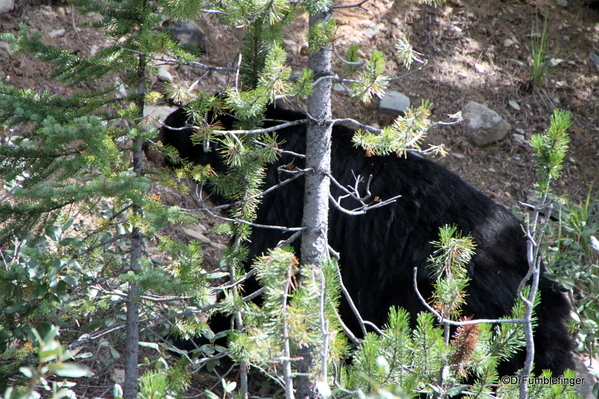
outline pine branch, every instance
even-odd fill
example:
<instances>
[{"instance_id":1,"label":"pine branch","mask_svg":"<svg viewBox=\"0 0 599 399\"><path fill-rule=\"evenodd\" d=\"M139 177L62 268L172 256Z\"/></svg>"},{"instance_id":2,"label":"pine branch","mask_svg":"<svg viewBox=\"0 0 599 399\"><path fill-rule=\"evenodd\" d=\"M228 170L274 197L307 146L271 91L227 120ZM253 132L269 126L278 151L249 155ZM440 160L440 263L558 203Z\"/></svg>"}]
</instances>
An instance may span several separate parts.
<instances>
[{"instance_id":1,"label":"pine branch","mask_svg":"<svg viewBox=\"0 0 599 399\"><path fill-rule=\"evenodd\" d=\"M465 321L456 322L451 320L444 317L440 314L433 308L429 305L420 292L417 286L417 276L418 268L414 266L413 273L413 284L417 295L421 302L427 309L431 313L435 316L440 324L445 324L453 326L461 326L475 324L494 324L517 323L522 323L526 321L526 318L506 319L477 319Z\"/></svg>"}]
</instances>

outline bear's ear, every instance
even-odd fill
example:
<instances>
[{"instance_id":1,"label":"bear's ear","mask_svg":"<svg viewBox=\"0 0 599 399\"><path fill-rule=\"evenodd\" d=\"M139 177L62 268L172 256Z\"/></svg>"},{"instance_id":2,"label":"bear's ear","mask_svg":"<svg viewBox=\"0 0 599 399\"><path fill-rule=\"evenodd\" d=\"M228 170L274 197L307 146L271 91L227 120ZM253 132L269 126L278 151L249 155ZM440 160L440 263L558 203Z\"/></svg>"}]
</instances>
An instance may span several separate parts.
<instances>
[{"instance_id":1,"label":"bear's ear","mask_svg":"<svg viewBox=\"0 0 599 399\"><path fill-rule=\"evenodd\" d=\"M182 162L186 161L198 164L208 164L209 161L203 159L203 151L200 145L193 145L192 138L193 130L186 126L191 126L192 122L184 109L180 108L170 114L164 121L157 139L163 145L163 153L166 159L165 163L169 166L174 167L180 166Z\"/></svg>"},{"instance_id":2,"label":"bear's ear","mask_svg":"<svg viewBox=\"0 0 599 399\"><path fill-rule=\"evenodd\" d=\"M190 129L186 129L178 130L187 126L187 115L183 109L177 109L168 116L163 123L157 141L159 141L163 147L163 153L166 159L166 165L171 166L176 166L180 164L177 158L189 160L190 155L192 155L192 143L190 137L192 133Z\"/></svg>"}]
</instances>

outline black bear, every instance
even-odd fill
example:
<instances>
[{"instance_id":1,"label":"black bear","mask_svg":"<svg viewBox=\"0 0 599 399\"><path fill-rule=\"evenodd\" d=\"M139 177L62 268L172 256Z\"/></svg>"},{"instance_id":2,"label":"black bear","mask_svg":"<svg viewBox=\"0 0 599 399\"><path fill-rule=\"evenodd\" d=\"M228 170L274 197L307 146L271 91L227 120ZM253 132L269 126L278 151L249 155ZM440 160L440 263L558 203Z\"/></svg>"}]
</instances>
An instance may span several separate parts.
<instances>
[{"instance_id":1,"label":"black bear","mask_svg":"<svg viewBox=\"0 0 599 399\"><path fill-rule=\"evenodd\" d=\"M507 210L448 170L429 160L410 154L403 158L395 155L370 157L352 144L353 129L335 124L332 139L332 175L343 186L354 186L355 176L372 177L370 187L371 195L383 200L400 195L396 202L370 211L365 215L351 216L332 207L329 216L329 245L341 255L340 263L344 283L363 318L380 326L385 323L390 306L397 305L403 307L413 316L426 310L413 289L413 267L418 266L418 288L425 298L430 297L432 290L427 261L433 249L430 242L438 240L439 227L453 223L465 234L472 234L477 244L476 253L468 267L471 282L467 290L467 301L462 314L476 318L497 318L509 314L514 303L517 288L528 269L526 253L527 242L520 222ZM565 325L569 312L569 305L565 297L549 279L541 277L539 286L541 301L536 310L538 325L535 332L535 365L537 371L548 369L559 376L568 368L573 368L570 339ZM265 195L258 210L256 224L298 227L302 223L303 180L299 178ZM180 128L186 126L188 118L184 110L178 109L166 119L160 137L162 143L177 148L182 158L198 164L210 164L218 172L223 172L226 167L217 150L205 152L202 146L191 144L191 129L173 130L167 127ZM251 260L290 235L276 230L255 228L248 243ZM277 131L286 151L305 153L305 125L301 124ZM271 187L285 178L277 168L282 165L294 164L302 167L302 159L284 153L278 161L266 167L264 188ZM293 121L307 118L305 114L269 105L265 116L264 127L281 124L272 120ZM524 352L502 364L499 371L503 375L514 374L524 364ZM359 335L360 329L354 315L347 303L342 302L340 312L347 326ZM223 115L218 118L224 129L233 129L236 121L231 115ZM350 199L344 199L342 205L349 210L359 205ZM331 189L334 199L344 194L333 184Z\"/></svg>"}]
</instances>

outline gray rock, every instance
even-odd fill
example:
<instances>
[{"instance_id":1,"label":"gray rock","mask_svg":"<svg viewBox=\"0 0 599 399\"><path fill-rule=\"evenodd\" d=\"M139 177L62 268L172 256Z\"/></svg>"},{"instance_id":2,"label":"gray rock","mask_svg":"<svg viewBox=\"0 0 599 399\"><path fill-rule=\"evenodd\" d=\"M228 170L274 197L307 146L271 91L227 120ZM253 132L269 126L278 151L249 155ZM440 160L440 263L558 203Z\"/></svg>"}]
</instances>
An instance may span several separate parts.
<instances>
[{"instance_id":1,"label":"gray rock","mask_svg":"<svg viewBox=\"0 0 599 399\"><path fill-rule=\"evenodd\" d=\"M116 81L115 84L115 90L124 98L128 96L128 92L126 87L125 86L122 82Z\"/></svg>"},{"instance_id":2,"label":"gray rock","mask_svg":"<svg viewBox=\"0 0 599 399\"><path fill-rule=\"evenodd\" d=\"M568 0L556 0L556 5L560 6L561 7L567 7L568 5Z\"/></svg>"},{"instance_id":3,"label":"gray rock","mask_svg":"<svg viewBox=\"0 0 599 399\"><path fill-rule=\"evenodd\" d=\"M144 106L144 123L142 123L140 127L145 130L148 131L155 128L159 130L166 117L177 109L176 107L162 106L150 106ZM156 147L150 144L145 149L145 154L148 160L156 165L163 167L167 163L164 154L160 151L156 149ZM152 141L157 144L159 138L155 137Z\"/></svg>"},{"instance_id":4,"label":"gray rock","mask_svg":"<svg viewBox=\"0 0 599 399\"><path fill-rule=\"evenodd\" d=\"M521 109L520 105L514 100L509 100L508 103L512 108L518 111L522 110Z\"/></svg>"},{"instance_id":5,"label":"gray rock","mask_svg":"<svg viewBox=\"0 0 599 399\"><path fill-rule=\"evenodd\" d=\"M9 58L13 55L13 51L11 46L10 44L6 42L0 41L0 60L2 59Z\"/></svg>"},{"instance_id":6,"label":"gray rock","mask_svg":"<svg viewBox=\"0 0 599 399\"><path fill-rule=\"evenodd\" d=\"M171 82L173 81L173 77L170 73L170 72L163 68L159 68L157 74L158 81L159 80L163 82Z\"/></svg>"},{"instance_id":7,"label":"gray rock","mask_svg":"<svg viewBox=\"0 0 599 399\"><path fill-rule=\"evenodd\" d=\"M162 126L161 124L166 118L169 115L177 109L176 107L168 106L153 106L149 105L144 107L144 115L147 119L150 124L149 128L159 128Z\"/></svg>"},{"instance_id":8,"label":"gray rock","mask_svg":"<svg viewBox=\"0 0 599 399\"><path fill-rule=\"evenodd\" d=\"M9 12L10 11L14 8L14 0L0 0L0 14Z\"/></svg>"},{"instance_id":9,"label":"gray rock","mask_svg":"<svg viewBox=\"0 0 599 399\"><path fill-rule=\"evenodd\" d=\"M599 65L599 56L595 53L591 51L589 54L589 59L595 63L597 65Z\"/></svg>"},{"instance_id":10,"label":"gray rock","mask_svg":"<svg viewBox=\"0 0 599 399\"><path fill-rule=\"evenodd\" d=\"M481 104L470 101L463 109L462 113L466 127L465 133L471 142L475 145L481 147L492 144L502 139L508 134L512 127L497 113Z\"/></svg>"},{"instance_id":11,"label":"gray rock","mask_svg":"<svg viewBox=\"0 0 599 399\"><path fill-rule=\"evenodd\" d=\"M341 92L345 92L346 90L347 89L343 85L339 83L335 83L334 85L333 83L333 91Z\"/></svg>"},{"instance_id":12,"label":"gray rock","mask_svg":"<svg viewBox=\"0 0 599 399\"><path fill-rule=\"evenodd\" d=\"M526 142L526 139L524 134L515 133L514 135L513 133L513 138L517 141L521 142L522 143Z\"/></svg>"},{"instance_id":13,"label":"gray rock","mask_svg":"<svg viewBox=\"0 0 599 399\"><path fill-rule=\"evenodd\" d=\"M57 30L52 30L48 35L52 38L56 38L61 37L65 35L66 31L65 29L55 29Z\"/></svg>"},{"instance_id":14,"label":"gray rock","mask_svg":"<svg viewBox=\"0 0 599 399\"><path fill-rule=\"evenodd\" d=\"M383 97L380 102L379 109L380 111L390 113L396 115L401 115L405 114L408 110L411 104L410 99L402 93L395 91L387 91Z\"/></svg>"},{"instance_id":15,"label":"gray rock","mask_svg":"<svg viewBox=\"0 0 599 399\"><path fill-rule=\"evenodd\" d=\"M371 39L380 31L386 27L383 23L378 23L380 24L377 24L372 27L366 28L362 30L362 34L369 39Z\"/></svg>"}]
</instances>

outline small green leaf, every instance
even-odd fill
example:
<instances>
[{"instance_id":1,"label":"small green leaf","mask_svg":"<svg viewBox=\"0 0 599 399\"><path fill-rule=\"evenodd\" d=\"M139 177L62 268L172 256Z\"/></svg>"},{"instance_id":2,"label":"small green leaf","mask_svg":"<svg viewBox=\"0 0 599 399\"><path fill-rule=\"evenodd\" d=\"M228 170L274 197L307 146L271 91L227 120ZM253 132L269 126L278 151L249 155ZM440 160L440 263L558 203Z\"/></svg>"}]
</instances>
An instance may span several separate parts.
<instances>
[{"instance_id":1,"label":"small green leaf","mask_svg":"<svg viewBox=\"0 0 599 399\"><path fill-rule=\"evenodd\" d=\"M26 304L18 304L10 306L4 310L8 314L19 313L23 313L29 310L30 306Z\"/></svg>"},{"instance_id":2,"label":"small green leaf","mask_svg":"<svg viewBox=\"0 0 599 399\"><path fill-rule=\"evenodd\" d=\"M119 359L121 357L117 350L111 346L109 347L111 355L114 359Z\"/></svg>"},{"instance_id":3,"label":"small green leaf","mask_svg":"<svg viewBox=\"0 0 599 399\"><path fill-rule=\"evenodd\" d=\"M223 379L222 382L223 388L225 392L230 393L236 388L237 383L234 381L227 381Z\"/></svg>"},{"instance_id":4,"label":"small green leaf","mask_svg":"<svg viewBox=\"0 0 599 399\"><path fill-rule=\"evenodd\" d=\"M119 384L115 384L113 388L113 398L116 399L122 399L123 395L123 391L121 386Z\"/></svg>"},{"instance_id":5,"label":"small green leaf","mask_svg":"<svg viewBox=\"0 0 599 399\"><path fill-rule=\"evenodd\" d=\"M45 230L46 235L55 241L58 241L60 237L62 234L62 229L58 226L53 225L51 226L47 226Z\"/></svg>"},{"instance_id":6,"label":"small green leaf","mask_svg":"<svg viewBox=\"0 0 599 399\"><path fill-rule=\"evenodd\" d=\"M63 377L75 378L84 377L88 377L94 374L85 366L72 363L63 363L61 364L54 364L58 366L57 368L52 367L54 374Z\"/></svg>"},{"instance_id":7,"label":"small green leaf","mask_svg":"<svg viewBox=\"0 0 599 399\"><path fill-rule=\"evenodd\" d=\"M78 282L77 281L73 276L69 275L64 275L66 276L61 276L61 280L65 283L70 286L76 286Z\"/></svg>"},{"instance_id":8,"label":"small green leaf","mask_svg":"<svg viewBox=\"0 0 599 399\"><path fill-rule=\"evenodd\" d=\"M150 348L157 350L161 349L160 348L160 347L157 343L149 342L139 342L139 345L143 347L147 347Z\"/></svg>"},{"instance_id":9,"label":"small green leaf","mask_svg":"<svg viewBox=\"0 0 599 399\"><path fill-rule=\"evenodd\" d=\"M59 331L57 327L47 322L42 322L36 329L41 336L43 336L43 342L47 344L47 349L51 348L53 349L59 346L58 342L51 344L56 337L59 333Z\"/></svg>"},{"instance_id":10,"label":"small green leaf","mask_svg":"<svg viewBox=\"0 0 599 399\"><path fill-rule=\"evenodd\" d=\"M59 359L62 351L61 348L57 347L53 347L48 350L46 350L40 351L39 356L41 362L48 362L57 359Z\"/></svg>"},{"instance_id":11,"label":"small green leaf","mask_svg":"<svg viewBox=\"0 0 599 399\"><path fill-rule=\"evenodd\" d=\"M84 248L85 246L82 240L72 237L68 237L63 239L58 243L62 246L66 246L80 248Z\"/></svg>"},{"instance_id":12,"label":"small green leaf","mask_svg":"<svg viewBox=\"0 0 599 399\"><path fill-rule=\"evenodd\" d=\"M597 328L597 322L593 320L587 319L585 320L584 320L582 324L586 327L591 328Z\"/></svg>"},{"instance_id":13,"label":"small green leaf","mask_svg":"<svg viewBox=\"0 0 599 399\"><path fill-rule=\"evenodd\" d=\"M33 369L28 367L20 367L19 370L23 375L28 378L32 378L34 374Z\"/></svg>"},{"instance_id":14,"label":"small green leaf","mask_svg":"<svg viewBox=\"0 0 599 399\"><path fill-rule=\"evenodd\" d=\"M208 390L206 390L204 391L206 399L219 399L219 396Z\"/></svg>"}]
</instances>

